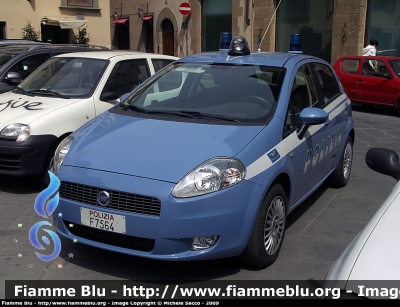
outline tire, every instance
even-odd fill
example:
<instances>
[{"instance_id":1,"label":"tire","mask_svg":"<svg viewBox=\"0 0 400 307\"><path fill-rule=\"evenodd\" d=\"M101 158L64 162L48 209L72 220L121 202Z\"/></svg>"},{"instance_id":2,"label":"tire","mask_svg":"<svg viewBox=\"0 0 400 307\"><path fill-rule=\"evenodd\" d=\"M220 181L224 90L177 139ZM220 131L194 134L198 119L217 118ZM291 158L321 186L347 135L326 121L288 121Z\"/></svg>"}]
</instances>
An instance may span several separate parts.
<instances>
[{"instance_id":1,"label":"tire","mask_svg":"<svg viewBox=\"0 0 400 307\"><path fill-rule=\"evenodd\" d=\"M37 175L37 179L40 185L44 188L48 187L48 186L50 183L50 178L48 172L48 170L50 170L52 158L52 155L49 157L50 152L46 158L44 165L43 170L41 174ZM53 154L54 156L54 151Z\"/></svg>"},{"instance_id":2,"label":"tire","mask_svg":"<svg viewBox=\"0 0 400 307\"><path fill-rule=\"evenodd\" d=\"M276 261L282 245L286 228L287 215L286 212L287 199L285 191L280 184L275 184L268 192L257 215L250 239L246 248L240 256L240 258L243 262L252 266L264 268L267 267Z\"/></svg>"},{"instance_id":3,"label":"tire","mask_svg":"<svg viewBox=\"0 0 400 307\"><path fill-rule=\"evenodd\" d=\"M353 143L352 138L348 135L346 142L346 144L343 151L338 165L334 171L329 178L328 182L330 186L336 188L340 188L346 186L350 176L352 166L353 156Z\"/></svg>"},{"instance_id":4,"label":"tire","mask_svg":"<svg viewBox=\"0 0 400 307\"><path fill-rule=\"evenodd\" d=\"M37 180L42 187L45 188L50 184L50 178L48 172L50 169L52 164L52 160L56 150L58 146L66 136L63 138L61 138L56 141L50 148L46 156L46 158L43 167L42 173L41 173L36 176Z\"/></svg>"}]
</instances>

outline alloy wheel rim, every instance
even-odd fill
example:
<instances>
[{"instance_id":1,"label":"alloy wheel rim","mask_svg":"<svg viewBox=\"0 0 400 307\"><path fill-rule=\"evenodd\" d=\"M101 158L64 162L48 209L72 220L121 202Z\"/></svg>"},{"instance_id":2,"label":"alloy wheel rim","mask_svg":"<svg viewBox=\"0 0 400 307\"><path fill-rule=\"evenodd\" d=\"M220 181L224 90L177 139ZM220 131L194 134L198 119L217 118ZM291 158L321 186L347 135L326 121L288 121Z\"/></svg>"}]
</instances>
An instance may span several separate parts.
<instances>
[{"instance_id":1,"label":"alloy wheel rim","mask_svg":"<svg viewBox=\"0 0 400 307\"><path fill-rule=\"evenodd\" d=\"M277 196L272 201L267 213L264 228L264 242L265 250L268 255L273 255L278 249L283 238L285 223L285 209L284 202L281 196Z\"/></svg>"},{"instance_id":2,"label":"alloy wheel rim","mask_svg":"<svg viewBox=\"0 0 400 307\"><path fill-rule=\"evenodd\" d=\"M350 174L352 161L352 155L351 144L349 143L347 143L344 154L343 165L343 175L345 179L349 179L348 178Z\"/></svg>"}]
</instances>

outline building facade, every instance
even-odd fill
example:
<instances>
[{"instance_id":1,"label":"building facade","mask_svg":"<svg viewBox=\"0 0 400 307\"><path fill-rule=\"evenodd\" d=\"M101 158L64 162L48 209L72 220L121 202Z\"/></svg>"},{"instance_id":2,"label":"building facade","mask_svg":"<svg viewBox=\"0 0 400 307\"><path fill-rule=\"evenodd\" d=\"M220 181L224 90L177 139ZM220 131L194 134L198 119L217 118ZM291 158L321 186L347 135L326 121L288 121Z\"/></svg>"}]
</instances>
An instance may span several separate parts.
<instances>
[{"instance_id":1,"label":"building facade","mask_svg":"<svg viewBox=\"0 0 400 307\"><path fill-rule=\"evenodd\" d=\"M253 50L272 51L288 51L290 33L301 33L303 40L303 52L320 57L333 64L342 55L358 55L371 37L379 41L378 52L389 55L400 55L400 0L205 0L2 0L2 7L0 11L0 38L21 38L22 29L29 21L33 28L41 32L41 39L55 43L70 43L74 42L79 30L85 28L91 44L104 46L114 49L128 49L183 57L191 54L219 49L219 41L221 32L229 32L232 36L241 35L245 37ZM179 8L183 2L190 3L190 13L186 15L182 14Z\"/></svg>"}]
</instances>

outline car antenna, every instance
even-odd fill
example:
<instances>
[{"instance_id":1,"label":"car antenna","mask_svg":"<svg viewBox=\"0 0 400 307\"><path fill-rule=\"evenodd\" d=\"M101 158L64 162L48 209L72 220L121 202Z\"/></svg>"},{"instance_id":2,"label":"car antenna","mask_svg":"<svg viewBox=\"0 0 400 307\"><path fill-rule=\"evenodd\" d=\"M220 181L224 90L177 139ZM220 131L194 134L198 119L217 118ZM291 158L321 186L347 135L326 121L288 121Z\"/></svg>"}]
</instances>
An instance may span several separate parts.
<instances>
[{"instance_id":1,"label":"car antenna","mask_svg":"<svg viewBox=\"0 0 400 307\"><path fill-rule=\"evenodd\" d=\"M280 0L269 23L265 32L261 40L259 45L258 52L261 52L261 45L264 38L269 28L272 21L273 20L276 13L278 9L281 2L281 0Z\"/></svg>"}]
</instances>

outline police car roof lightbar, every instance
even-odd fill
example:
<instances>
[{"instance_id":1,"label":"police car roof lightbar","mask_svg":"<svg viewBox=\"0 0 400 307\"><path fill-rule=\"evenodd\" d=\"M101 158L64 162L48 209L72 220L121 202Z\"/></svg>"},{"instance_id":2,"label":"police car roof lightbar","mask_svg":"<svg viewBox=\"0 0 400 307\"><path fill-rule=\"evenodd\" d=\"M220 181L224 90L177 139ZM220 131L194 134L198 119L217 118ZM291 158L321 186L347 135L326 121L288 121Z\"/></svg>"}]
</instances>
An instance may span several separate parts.
<instances>
[{"instance_id":1,"label":"police car roof lightbar","mask_svg":"<svg viewBox=\"0 0 400 307\"><path fill-rule=\"evenodd\" d=\"M232 34L229 32L221 32L220 37L220 46L219 50L229 50L230 43L232 39Z\"/></svg>"},{"instance_id":2,"label":"police car roof lightbar","mask_svg":"<svg viewBox=\"0 0 400 307\"><path fill-rule=\"evenodd\" d=\"M228 55L232 56L249 55L250 53L250 51L247 40L243 37L241 36L237 36L233 38L230 44L228 52Z\"/></svg>"},{"instance_id":3,"label":"police car roof lightbar","mask_svg":"<svg viewBox=\"0 0 400 307\"><path fill-rule=\"evenodd\" d=\"M297 33L292 33L290 37L289 49L288 52L291 53L303 53L302 50L302 35Z\"/></svg>"}]
</instances>

